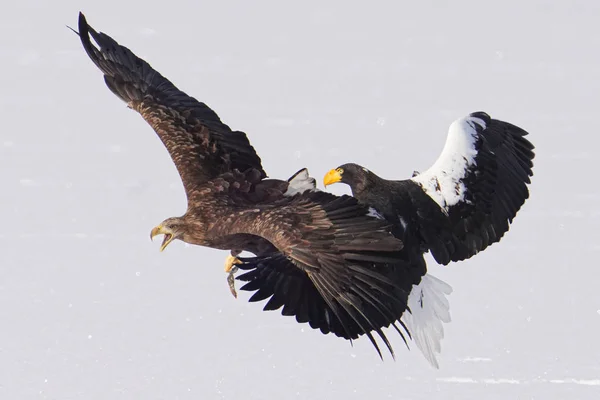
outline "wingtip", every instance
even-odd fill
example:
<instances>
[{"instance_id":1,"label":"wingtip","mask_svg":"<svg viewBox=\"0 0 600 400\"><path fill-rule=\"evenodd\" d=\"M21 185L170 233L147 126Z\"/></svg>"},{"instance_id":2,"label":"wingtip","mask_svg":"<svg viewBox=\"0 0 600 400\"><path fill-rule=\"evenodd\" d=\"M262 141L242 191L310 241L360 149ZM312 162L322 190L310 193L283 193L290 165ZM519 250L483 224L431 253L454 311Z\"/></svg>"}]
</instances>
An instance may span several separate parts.
<instances>
[{"instance_id":1,"label":"wingtip","mask_svg":"<svg viewBox=\"0 0 600 400\"><path fill-rule=\"evenodd\" d=\"M76 31L75 29L68 25L66 25L67 28L79 36L81 36L80 33L82 24L87 26L87 22L83 13L80 10L78 17L78 26L80 31Z\"/></svg>"},{"instance_id":2,"label":"wingtip","mask_svg":"<svg viewBox=\"0 0 600 400\"><path fill-rule=\"evenodd\" d=\"M97 36L98 36L94 29L88 24L84 14L80 11L78 22L78 33L81 42L86 52L91 59L96 65L102 69L98 62L99 57L97 53L98 51L92 43L92 38L98 43Z\"/></svg>"},{"instance_id":3,"label":"wingtip","mask_svg":"<svg viewBox=\"0 0 600 400\"><path fill-rule=\"evenodd\" d=\"M78 18L78 23L79 33L82 34L84 30L87 31L87 27L88 27L87 21L85 16L80 10Z\"/></svg>"},{"instance_id":4,"label":"wingtip","mask_svg":"<svg viewBox=\"0 0 600 400\"><path fill-rule=\"evenodd\" d=\"M79 15L79 17L77 21L77 29L79 29L78 35L83 39L88 37L89 35L89 26L86 19L85 20L85 16L80 10Z\"/></svg>"}]
</instances>

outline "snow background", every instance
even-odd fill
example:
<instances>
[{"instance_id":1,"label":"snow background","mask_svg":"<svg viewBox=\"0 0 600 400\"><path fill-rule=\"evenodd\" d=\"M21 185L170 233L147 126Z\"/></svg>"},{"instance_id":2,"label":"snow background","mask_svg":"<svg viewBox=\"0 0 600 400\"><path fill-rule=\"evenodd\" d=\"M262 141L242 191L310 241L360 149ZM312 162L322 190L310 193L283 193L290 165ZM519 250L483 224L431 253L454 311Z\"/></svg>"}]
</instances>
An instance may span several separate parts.
<instances>
[{"instance_id":1,"label":"snow background","mask_svg":"<svg viewBox=\"0 0 600 400\"><path fill-rule=\"evenodd\" d=\"M0 19L0 117L0 215L4 223L0 235L0 399L354 399L377 398L408 399L595 399L600 397L600 323L598 205L600 197L595 171L599 154L596 116L600 86L600 2L506 1L502 2L456 1L442 7L434 1L365 3L304 1L298 4L280 2L174 1L163 2L29 1L4 3ZM153 131L106 88L100 73L86 56L76 36L64 26L76 27L78 10L83 10L92 26L114 37L191 95L210 105L232 128L246 131L272 177L286 178L305 165L320 183L325 172L347 161L359 162L385 177L401 179L429 167L442 149L450 122L478 109L527 129L537 149L531 195L504 240L467 262L439 268L428 257L430 272L454 286L450 299L453 322L446 326L440 370L432 370L417 349L407 351L399 337L390 331L398 359L381 362L366 338L350 344L247 302L247 292L235 301L228 290L222 265L226 252L174 243L163 253L148 238L150 229L165 218L185 212L185 197L175 167ZM335 185L334 193L348 193L347 186Z\"/></svg>"}]
</instances>

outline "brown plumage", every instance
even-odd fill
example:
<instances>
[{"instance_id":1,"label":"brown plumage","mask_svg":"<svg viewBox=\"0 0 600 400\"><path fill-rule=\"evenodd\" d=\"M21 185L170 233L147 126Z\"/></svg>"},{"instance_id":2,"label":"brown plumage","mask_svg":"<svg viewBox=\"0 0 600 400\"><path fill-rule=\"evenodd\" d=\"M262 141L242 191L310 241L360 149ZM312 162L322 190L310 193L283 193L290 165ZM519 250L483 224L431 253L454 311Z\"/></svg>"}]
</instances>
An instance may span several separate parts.
<instances>
[{"instance_id":1,"label":"brown plumage","mask_svg":"<svg viewBox=\"0 0 600 400\"><path fill-rule=\"evenodd\" d=\"M247 250L255 254L255 271L275 271L276 281L258 281L257 293L275 295L268 309L291 305L284 312L326 333L331 332L348 339L367 334L379 352L371 332L376 332L392 352L392 348L380 328L395 324L406 309L407 290L395 284L389 275L410 267L399 253L403 243L392 236L390 223L368 215L370 210L349 196L336 196L316 190L314 181L304 169L288 181L267 178L260 159L244 133L232 130L206 105L187 95L129 50L105 34L97 32L88 25L84 16L79 14L79 35L84 48L90 58L103 73L105 81L110 90L137 112L150 124L166 147L182 179L189 206L184 216L165 219L150 235L164 234L163 248L175 239L202 246L237 251ZM91 43L90 36L98 46Z\"/></svg>"}]
</instances>

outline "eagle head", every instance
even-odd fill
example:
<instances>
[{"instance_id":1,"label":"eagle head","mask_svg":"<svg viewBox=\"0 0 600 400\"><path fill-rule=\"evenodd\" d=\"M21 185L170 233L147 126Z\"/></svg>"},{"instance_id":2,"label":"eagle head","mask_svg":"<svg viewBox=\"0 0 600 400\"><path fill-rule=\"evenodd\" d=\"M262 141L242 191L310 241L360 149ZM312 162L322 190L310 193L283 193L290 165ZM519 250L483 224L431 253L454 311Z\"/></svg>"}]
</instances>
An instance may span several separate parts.
<instances>
[{"instance_id":1,"label":"eagle head","mask_svg":"<svg viewBox=\"0 0 600 400\"><path fill-rule=\"evenodd\" d=\"M182 240L185 233L187 224L185 223L184 218L178 217L173 217L165 220L161 223L152 229L150 236L151 239L158 235L164 235L164 238L159 251L163 251L167 246L171 242L176 239Z\"/></svg>"},{"instance_id":2,"label":"eagle head","mask_svg":"<svg viewBox=\"0 0 600 400\"><path fill-rule=\"evenodd\" d=\"M354 186L365 185L369 176L370 171L359 165L351 163L348 163L331 170L325 175L323 183L326 186L339 182L347 184L354 188Z\"/></svg>"}]
</instances>

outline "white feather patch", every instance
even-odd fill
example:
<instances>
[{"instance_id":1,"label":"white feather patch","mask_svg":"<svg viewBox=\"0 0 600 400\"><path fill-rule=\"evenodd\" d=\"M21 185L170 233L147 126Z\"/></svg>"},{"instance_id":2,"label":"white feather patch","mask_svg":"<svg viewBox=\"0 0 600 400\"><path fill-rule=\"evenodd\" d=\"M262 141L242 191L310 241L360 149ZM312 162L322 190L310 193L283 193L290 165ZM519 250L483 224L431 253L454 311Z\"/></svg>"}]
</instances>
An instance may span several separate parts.
<instances>
[{"instance_id":1,"label":"white feather patch","mask_svg":"<svg viewBox=\"0 0 600 400\"><path fill-rule=\"evenodd\" d=\"M383 220L384 218L375 208L371 207L369 207L368 212L368 216Z\"/></svg>"},{"instance_id":2,"label":"white feather patch","mask_svg":"<svg viewBox=\"0 0 600 400\"><path fill-rule=\"evenodd\" d=\"M286 196L292 196L299 193L303 193L307 191L316 191L316 180L310 176L307 169L303 168L297 172L291 177L288 180L289 184L288 188L284 194Z\"/></svg>"},{"instance_id":3,"label":"white feather patch","mask_svg":"<svg viewBox=\"0 0 600 400\"><path fill-rule=\"evenodd\" d=\"M407 222L406 221L402 216L398 215L398 218L401 225L404 231L405 229L406 231L407 226Z\"/></svg>"},{"instance_id":4,"label":"white feather patch","mask_svg":"<svg viewBox=\"0 0 600 400\"><path fill-rule=\"evenodd\" d=\"M447 140L441 154L434 164L427 170L411 179L422 187L426 194L430 196L447 213L448 208L464 200L466 189L462 180L470 167L474 165L477 152L475 147L478 135L476 130L475 123L484 129L486 128L485 120L470 116L456 120L452 123L449 129Z\"/></svg>"},{"instance_id":5,"label":"white feather patch","mask_svg":"<svg viewBox=\"0 0 600 400\"><path fill-rule=\"evenodd\" d=\"M425 274L418 285L414 284L408 299L408 305L411 311L405 311L402 318L416 345L431 365L436 369L440 367L435 356L441 352L441 341L444 336L443 323L449 323L451 319L449 308L449 303L446 297L452 292L452 287L441 280L429 274Z\"/></svg>"}]
</instances>

